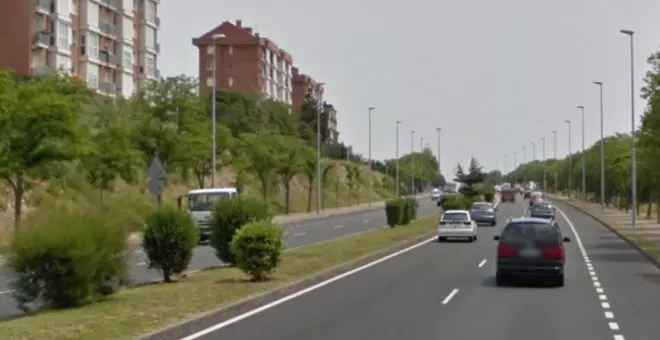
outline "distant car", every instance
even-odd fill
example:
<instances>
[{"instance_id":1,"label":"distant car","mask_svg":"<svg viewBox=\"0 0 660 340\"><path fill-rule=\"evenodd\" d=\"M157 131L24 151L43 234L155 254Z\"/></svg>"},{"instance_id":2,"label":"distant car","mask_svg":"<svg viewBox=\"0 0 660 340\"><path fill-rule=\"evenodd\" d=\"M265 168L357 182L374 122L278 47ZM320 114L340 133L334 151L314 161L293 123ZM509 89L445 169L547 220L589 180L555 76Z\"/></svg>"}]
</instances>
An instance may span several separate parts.
<instances>
[{"instance_id":1,"label":"distant car","mask_svg":"<svg viewBox=\"0 0 660 340\"><path fill-rule=\"evenodd\" d=\"M534 205L535 203L540 202L543 200L543 194L540 192L532 192L532 193L529 200L529 205L530 207Z\"/></svg>"},{"instance_id":2,"label":"distant car","mask_svg":"<svg viewBox=\"0 0 660 340\"><path fill-rule=\"evenodd\" d=\"M436 188L435 187L432 191L431 196L431 200L433 201L440 200L441 196L442 196L442 192L440 189Z\"/></svg>"},{"instance_id":3,"label":"distant car","mask_svg":"<svg viewBox=\"0 0 660 340\"><path fill-rule=\"evenodd\" d=\"M530 216L533 217L553 219L555 218L555 209L550 202L540 201L542 202L537 202L533 204L530 208Z\"/></svg>"},{"instance_id":4,"label":"distant car","mask_svg":"<svg viewBox=\"0 0 660 340\"><path fill-rule=\"evenodd\" d=\"M523 193L523 198L526 199L527 199L531 198L532 192L533 191L527 190Z\"/></svg>"},{"instance_id":5,"label":"distant car","mask_svg":"<svg viewBox=\"0 0 660 340\"><path fill-rule=\"evenodd\" d=\"M437 236L438 242L445 241L450 238L457 238L466 239L472 242L477 240L477 225L472 219L469 211L463 210L449 210L444 212L438 223Z\"/></svg>"},{"instance_id":6,"label":"distant car","mask_svg":"<svg viewBox=\"0 0 660 340\"><path fill-rule=\"evenodd\" d=\"M516 189L507 188L503 188L500 195L500 202L504 203L505 202L514 202L516 201L517 191Z\"/></svg>"},{"instance_id":7,"label":"distant car","mask_svg":"<svg viewBox=\"0 0 660 340\"><path fill-rule=\"evenodd\" d=\"M497 222L496 208L494 207L492 203L486 202L475 202L472 206L470 212L471 219L478 225L481 224L486 224L492 226L496 226Z\"/></svg>"},{"instance_id":8,"label":"distant car","mask_svg":"<svg viewBox=\"0 0 660 340\"><path fill-rule=\"evenodd\" d=\"M533 278L550 280L557 286L564 286L564 271L565 259L564 242L570 242L569 237L562 237L561 231L555 220L524 217L509 220L503 230L501 236L494 236L495 241L499 241L497 249L496 276L496 285L501 286L508 284L512 279L521 278Z\"/></svg>"}]
</instances>

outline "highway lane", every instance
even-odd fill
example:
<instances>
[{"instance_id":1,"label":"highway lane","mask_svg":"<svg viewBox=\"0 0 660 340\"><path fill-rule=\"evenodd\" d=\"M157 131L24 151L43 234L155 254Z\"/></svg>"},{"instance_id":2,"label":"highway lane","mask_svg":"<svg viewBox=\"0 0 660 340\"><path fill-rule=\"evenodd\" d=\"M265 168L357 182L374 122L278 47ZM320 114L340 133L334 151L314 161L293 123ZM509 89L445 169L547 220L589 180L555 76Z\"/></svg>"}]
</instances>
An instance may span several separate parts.
<instances>
[{"instance_id":1,"label":"highway lane","mask_svg":"<svg viewBox=\"0 0 660 340\"><path fill-rule=\"evenodd\" d=\"M492 240L492 235L501 232L501 226L494 228L481 227L479 241L472 244L431 242L288 301L240 320L225 322L219 327L186 339L230 339L237 340L267 337L272 340L319 339L373 339L394 340L403 339L528 340L585 339L644 340L659 339L660 325L655 319L660 306L660 271L613 234L589 217L563 204L557 203L560 211L557 218L563 233L573 240L566 245L565 287L530 286L496 287L494 283L494 262L496 242ZM524 206L517 203L500 205L500 221L507 215L518 215Z\"/></svg>"},{"instance_id":2,"label":"highway lane","mask_svg":"<svg viewBox=\"0 0 660 340\"><path fill-rule=\"evenodd\" d=\"M213 331L186 339L230 339L235 340L267 338L277 340L313 339L317 340L336 339L439 339L432 331L445 308L450 305L451 299L443 303L454 289L463 287L482 280L484 261L492 256L494 249L492 237L500 232L501 226L508 217L522 215L523 207L519 204L502 204L498 211L498 227L479 227L479 240L473 243L459 242L431 242L413 250L315 290L267 310ZM483 320L472 319L469 315L458 324L466 328L475 327ZM460 296L460 290L455 295Z\"/></svg>"},{"instance_id":3,"label":"highway lane","mask_svg":"<svg viewBox=\"0 0 660 340\"><path fill-rule=\"evenodd\" d=\"M285 241L288 248L303 246L382 227L386 224L383 208L356 212L348 214L332 216L327 218L296 222L281 225L285 230ZM161 279L158 271L152 270L147 267L147 257L140 249L129 253L128 263L132 282L136 284L150 282ZM17 315L22 312L16 308L10 293L10 275L5 268L0 273L0 318ZM213 248L207 245L201 245L195 248L193 257L188 270L200 270L220 266L221 262L216 258ZM419 216L427 215L439 211L435 202L431 202L429 198L420 198Z\"/></svg>"}]
</instances>

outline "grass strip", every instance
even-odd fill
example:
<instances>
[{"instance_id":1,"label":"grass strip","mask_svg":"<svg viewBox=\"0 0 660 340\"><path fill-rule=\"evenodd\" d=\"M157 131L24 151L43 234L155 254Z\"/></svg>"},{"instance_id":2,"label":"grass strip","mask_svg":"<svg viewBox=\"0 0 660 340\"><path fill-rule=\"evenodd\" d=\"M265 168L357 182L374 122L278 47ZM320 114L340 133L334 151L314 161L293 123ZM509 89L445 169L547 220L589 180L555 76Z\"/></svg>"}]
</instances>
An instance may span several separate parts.
<instances>
[{"instance_id":1,"label":"grass strip","mask_svg":"<svg viewBox=\"0 0 660 340\"><path fill-rule=\"evenodd\" d=\"M0 322L0 332L3 338L15 340L41 339L57 339L61 340L76 339L130 339L224 305L286 285L307 276L412 239L431 234L435 231L437 216L433 214L415 221L408 225L392 228L380 228L372 231L295 249L286 252L281 265L270 281L261 283L248 282L246 276L235 268L222 268L198 272L176 283L148 285L125 290L104 301L79 308L44 312L11 320Z\"/></svg>"}]
</instances>

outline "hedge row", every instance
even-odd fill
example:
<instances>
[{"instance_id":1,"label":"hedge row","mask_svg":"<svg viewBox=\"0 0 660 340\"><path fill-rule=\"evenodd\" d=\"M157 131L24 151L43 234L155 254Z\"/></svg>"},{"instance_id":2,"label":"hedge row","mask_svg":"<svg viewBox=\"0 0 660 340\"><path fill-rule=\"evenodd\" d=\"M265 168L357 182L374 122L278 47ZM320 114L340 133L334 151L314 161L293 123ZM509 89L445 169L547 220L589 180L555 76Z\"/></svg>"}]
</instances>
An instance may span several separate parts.
<instances>
[{"instance_id":1,"label":"hedge row","mask_svg":"<svg viewBox=\"0 0 660 340\"><path fill-rule=\"evenodd\" d=\"M26 227L19 230L13 242L8 264L15 274L15 279L12 283L13 292L19 308L26 311L41 307L64 308L90 303L115 292L127 282L128 273L126 259L128 252L125 235L107 212L91 208L86 210L61 211L51 214L42 214L30 220ZM235 265L254 280L262 280L279 265L284 246L282 229L271 222L272 217L267 204L261 200L240 197L216 201L213 211L211 245L215 248L217 257L223 262ZM173 282L173 276L183 273L188 267L199 238L198 229L187 213L165 205L152 211L144 218L145 226L142 245L148 259L148 266L161 272L165 282Z\"/></svg>"},{"instance_id":2,"label":"hedge row","mask_svg":"<svg viewBox=\"0 0 660 340\"><path fill-rule=\"evenodd\" d=\"M407 225L413 220L417 218L417 211L419 204L416 199L412 198L400 198L387 201L385 205L385 208L387 223L390 227L394 227L397 225Z\"/></svg>"}]
</instances>

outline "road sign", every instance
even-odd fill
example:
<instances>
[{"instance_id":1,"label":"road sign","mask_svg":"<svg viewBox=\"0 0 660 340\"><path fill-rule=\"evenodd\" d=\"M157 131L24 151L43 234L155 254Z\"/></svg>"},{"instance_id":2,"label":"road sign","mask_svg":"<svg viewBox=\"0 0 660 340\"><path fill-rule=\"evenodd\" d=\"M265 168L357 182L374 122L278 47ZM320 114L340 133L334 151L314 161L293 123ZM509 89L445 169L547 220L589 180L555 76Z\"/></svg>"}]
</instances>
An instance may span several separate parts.
<instances>
[{"instance_id":1,"label":"road sign","mask_svg":"<svg viewBox=\"0 0 660 340\"><path fill-rule=\"evenodd\" d=\"M148 179L147 186L149 193L156 197L157 201L160 201L160 196L165 188L166 180L166 172L163 166L158 157L154 157L148 169L147 174Z\"/></svg>"}]
</instances>

